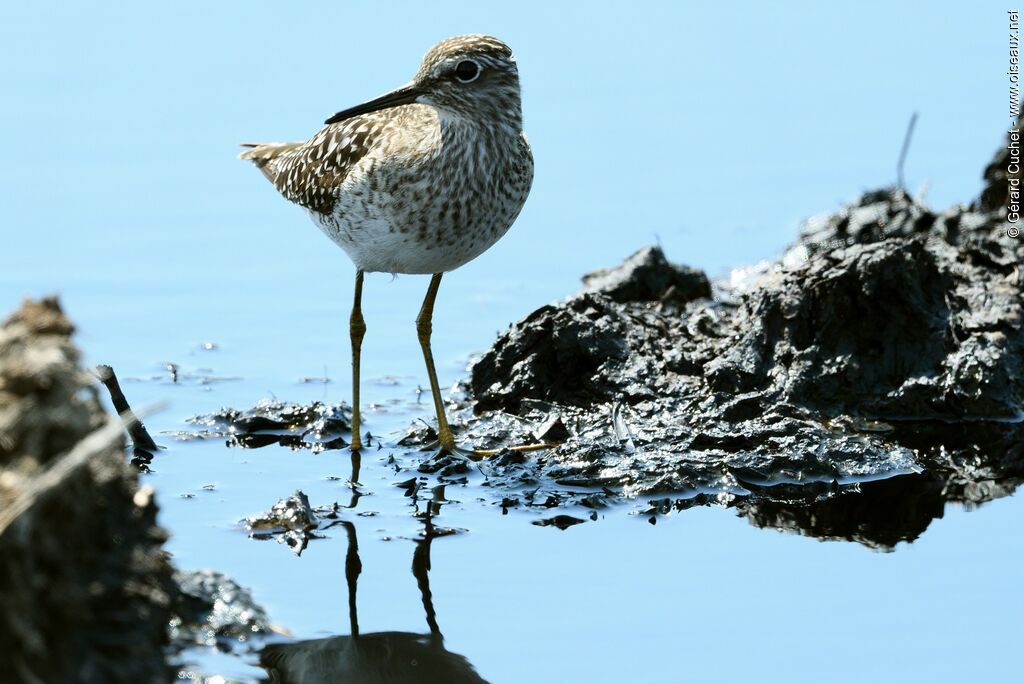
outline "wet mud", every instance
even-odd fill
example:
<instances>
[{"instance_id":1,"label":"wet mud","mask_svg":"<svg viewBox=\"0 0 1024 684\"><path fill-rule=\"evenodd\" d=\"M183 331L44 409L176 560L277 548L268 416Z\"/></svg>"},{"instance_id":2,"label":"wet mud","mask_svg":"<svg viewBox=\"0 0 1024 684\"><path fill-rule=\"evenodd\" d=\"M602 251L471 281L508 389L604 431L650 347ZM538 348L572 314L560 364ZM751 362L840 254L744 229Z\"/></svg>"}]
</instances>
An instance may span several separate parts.
<instances>
[{"instance_id":1,"label":"wet mud","mask_svg":"<svg viewBox=\"0 0 1024 684\"><path fill-rule=\"evenodd\" d=\"M200 439L224 439L231 446L255 448L276 444L295 449L308 449L318 451L343 448L349 444L342 436L350 430L351 408L343 404L328 404L316 401L305 404L266 399L258 402L251 408L243 410L227 408L208 414L193 416L185 421L199 428L181 431L174 436L181 440Z\"/></svg>"},{"instance_id":2,"label":"wet mud","mask_svg":"<svg viewBox=\"0 0 1024 684\"><path fill-rule=\"evenodd\" d=\"M618 267L585 275L582 291L558 304L542 307L511 327L476 361L457 401L462 438L484 447L543 440L559 446L503 468L490 482L503 490L531 484L572 504L583 501L582 489L649 501L654 514L714 503L734 506L755 525L797 530L816 537L850 539L883 549L918 536L949 500L973 505L1013 492L1024 472L1024 242L1009 236L1001 207L989 199L1001 189L991 185L977 203L936 212L898 188L870 192L838 211L808 220L796 242L777 260L737 271L712 284L700 272L671 264L657 246L639 251Z\"/></svg>"},{"instance_id":3,"label":"wet mud","mask_svg":"<svg viewBox=\"0 0 1024 684\"><path fill-rule=\"evenodd\" d=\"M212 647L225 652L245 653L253 648L251 642L270 635L274 630L264 609L256 603L249 590L238 585L233 579L215 571L205 570L196 572L176 571L174 577L178 590L174 607L174 614L169 623L171 641L177 651L190 646Z\"/></svg>"},{"instance_id":4,"label":"wet mud","mask_svg":"<svg viewBox=\"0 0 1024 684\"><path fill-rule=\"evenodd\" d=\"M74 329L55 299L28 300L0 326L0 588L0 651L5 657L0 682L166 682L174 675L164 659L176 590L163 544L167 534L155 524L156 510L152 489L139 487L137 471L127 463L121 420L103 413L92 379L80 365L80 354L69 338Z\"/></svg>"},{"instance_id":5,"label":"wet mud","mask_svg":"<svg viewBox=\"0 0 1024 684\"><path fill-rule=\"evenodd\" d=\"M175 679L179 653L195 645L243 654L271 630L267 616L246 590L218 572L176 572L163 546L168 534L156 524L157 506L152 488L139 486L139 475L157 455L158 447L133 414L111 368L102 365L95 377L80 366L80 352L70 339L74 328L55 298L28 300L0 326L0 588L0 650L6 657L1 682L163 682ZM97 381L106 385L122 417L106 415L99 401ZM129 464L125 433L133 438L132 458Z\"/></svg>"},{"instance_id":6,"label":"wet mud","mask_svg":"<svg viewBox=\"0 0 1024 684\"><path fill-rule=\"evenodd\" d=\"M310 503L306 494L301 491L296 491L290 496L275 503L268 511L245 518L242 523L253 539L273 539L290 547L296 555L301 555L311 539L323 538L320 532L340 523L339 514L341 507L337 502L314 508Z\"/></svg>"}]
</instances>

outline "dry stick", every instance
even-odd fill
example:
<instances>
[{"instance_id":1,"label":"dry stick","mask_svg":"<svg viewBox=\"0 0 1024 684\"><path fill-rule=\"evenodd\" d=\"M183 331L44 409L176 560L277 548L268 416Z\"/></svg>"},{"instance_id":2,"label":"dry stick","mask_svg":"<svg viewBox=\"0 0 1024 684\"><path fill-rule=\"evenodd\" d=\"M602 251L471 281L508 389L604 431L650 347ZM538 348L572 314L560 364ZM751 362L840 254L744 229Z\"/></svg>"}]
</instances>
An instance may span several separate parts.
<instances>
[{"instance_id":1,"label":"dry stick","mask_svg":"<svg viewBox=\"0 0 1024 684\"><path fill-rule=\"evenodd\" d=\"M108 391L115 409L122 419L135 448L139 448L151 452L157 452L159 448L150 435L141 421L135 416L120 387L113 369L107 365L99 365L96 369L97 375Z\"/></svg>"},{"instance_id":2,"label":"dry stick","mask_svg":"<svg viewBox=\"0 0 1024 684\"><path fill-rule=\"evenodd\" d=\"M908 151L918 116L918 112L914 112L911 117L906 131L898 162L897 170L898 176L898 187L906 192L903 173L904 164Z\"/></svg>"}]
</instances>

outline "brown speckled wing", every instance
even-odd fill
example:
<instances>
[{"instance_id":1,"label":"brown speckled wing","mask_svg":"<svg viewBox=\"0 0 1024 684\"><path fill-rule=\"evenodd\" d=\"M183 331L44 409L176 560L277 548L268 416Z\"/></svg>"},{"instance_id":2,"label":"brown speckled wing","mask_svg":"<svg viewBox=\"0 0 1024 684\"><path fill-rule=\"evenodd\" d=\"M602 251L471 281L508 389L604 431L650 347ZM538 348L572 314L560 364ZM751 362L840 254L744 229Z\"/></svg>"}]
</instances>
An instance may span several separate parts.
<instances>
[{"instance_id":1,"label":"brown speckled wing","mask_svg":"<svg viewBox=\"0 0 1024 684\"><path fill-rule=\"evenodd\" d=\"M353 119L327 126L305 144L289 150L269 163L274 185L285 198L315 212L330 214L338 198L338 189L352 169L369 151L377 123L358 116Z\"/></svg>"}]
</instances>

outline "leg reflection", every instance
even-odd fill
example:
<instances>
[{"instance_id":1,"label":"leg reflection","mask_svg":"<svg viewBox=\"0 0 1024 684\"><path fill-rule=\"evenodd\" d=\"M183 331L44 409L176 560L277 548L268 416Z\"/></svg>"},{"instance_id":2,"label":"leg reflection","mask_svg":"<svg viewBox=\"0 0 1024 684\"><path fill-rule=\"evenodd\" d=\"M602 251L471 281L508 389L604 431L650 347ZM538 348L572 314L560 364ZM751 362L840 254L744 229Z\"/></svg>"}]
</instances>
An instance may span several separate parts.
<instances>
[{"instance_id":1,"label":"leg reflection","mask_svg":"<svg viewBox=\"0 0 1024 684\"><path fill-rule=\"evenodd\" d=\"M361 560L358 553L358 542L354 525L348 521L341 521L346 532L348 543L345 561L345 573L348 593L350 633L353 638L358 638L359 632L356 597L357 593L357 581L362 569Z\"/></svg>"},{"instance_id":2,"label":"leg reflection","mask_svg":"<svg viewBox=\"0 0 1024 684\"><path fill-rule=\"evenodd\" d=\"M419 588L429 630L427 634L392 631L367 633L360 633L357 611L357 582L363 568L359 553L356 525L348 521L341 522L347 537L345 572L348 596L350 634L322 639L268 645L260 652L260 662L274 684L326 684L341 681L437 684L486 684L466 658L445 649L436 617L429 581L431 544L436 535L432 520L437 505L428 501L422 538L416 541L412 562L412 571Z\"/></svg>"},{"instance_id":3,"label":"leg reflection","mask_svg":"<svg viewBox=\"0 0 1024 684\"><path fill-rule=\"evenodd\" d=\"M417 541L413 556L412 571L420 591L428 626L432 635L438 638L443 638L436 620L436 612L434 608L429 582L429 572L431 568L430 557L430 548L434 535L430 503L428 503L423 538Z\"/></svg>"}]
</instances>

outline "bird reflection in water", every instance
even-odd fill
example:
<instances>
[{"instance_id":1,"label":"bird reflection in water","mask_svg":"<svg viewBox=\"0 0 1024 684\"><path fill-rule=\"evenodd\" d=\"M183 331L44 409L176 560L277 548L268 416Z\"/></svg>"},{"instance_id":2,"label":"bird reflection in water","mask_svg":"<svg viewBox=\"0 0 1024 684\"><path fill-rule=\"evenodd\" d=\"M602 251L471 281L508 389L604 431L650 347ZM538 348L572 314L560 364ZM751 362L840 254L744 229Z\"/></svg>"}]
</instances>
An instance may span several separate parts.
<instances>
[{"instance_id":1,"label":"bird reflection in water","mask_svg":"<svg viewBox=\"0 0 1024 684\"><path fill-rule=\"evenodd\" d=\"M345 564L345 573L348 589L350 635L269 645L260 652L260 664L266 669L272 684L322 684L339 682L388 683L486 684L466 658L446 650L436 616L429 584L431 542L440 535L431 518L439 510L443 492L435 492L434 500L426 502L425 513L420 514L424 522L423 537L416 541L411 569L419 587L429 633L392 632L360 633L357 612L357 580L362 570L355 525L348 521L340 521L346 532L348 543ZM413 487L409 493L417 505L417 488Z\"/></svg>"}]
</instances>

